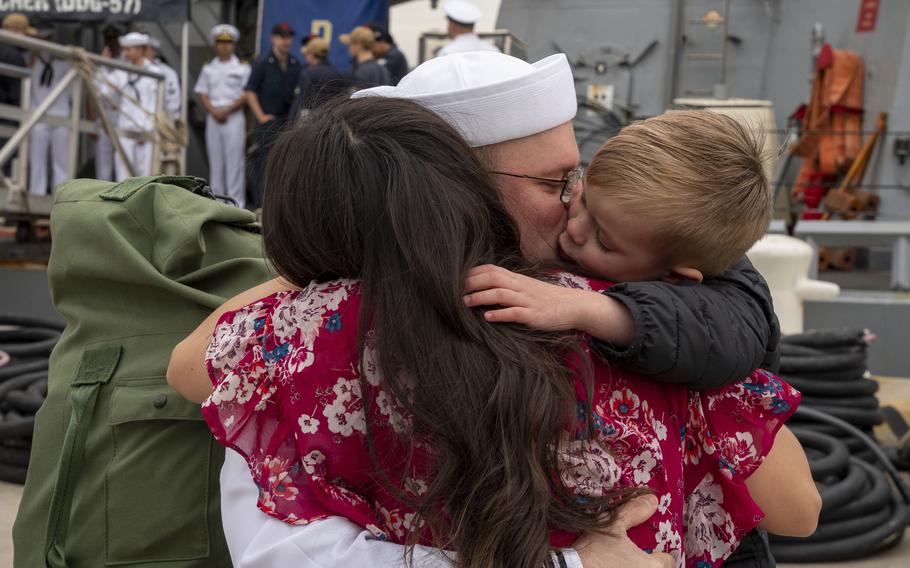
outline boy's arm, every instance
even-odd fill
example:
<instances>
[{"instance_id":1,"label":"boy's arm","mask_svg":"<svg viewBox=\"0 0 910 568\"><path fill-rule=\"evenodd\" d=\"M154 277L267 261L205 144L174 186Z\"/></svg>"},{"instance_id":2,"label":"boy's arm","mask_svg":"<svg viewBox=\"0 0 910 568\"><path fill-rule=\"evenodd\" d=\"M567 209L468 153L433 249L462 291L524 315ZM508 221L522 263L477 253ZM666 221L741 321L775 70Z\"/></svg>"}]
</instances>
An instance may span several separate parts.
<instances>
[{"instance_id":1,"label":"boy's arm","mask_svg":"<svg viewBox=\"0 0 910 568\"><path fill-rule=\"evenodd\" d=\"M593 339L592 346L604 358L627 369L660 381L683 383L695 390L711 389L736 382L761 366L774 372L779 362L780 330L767 284L747 259L743 259L721 276L707 279L702 284L686 283L677 285L661 282L640 282L617 284L604 294L622 302L632 315L635 331L633 340L627 344L613 344Z\"/></svg>"},{"instance_id":2,"label":"boy's arm","mask_svg":"<svg viewBox=\"0 0 910 568\"><path fill-rule=\"evenodd\" d=\"M614 364L659 381L681 383L694 390L705 390L736 382L761 366L775 373L779 358L779 328L768 288L760 275L745 258L726 273L700 283L635 282L615 285L598 298L594 293L558 287L488 265L474 268L467 279L465 303L470 307L499 304L503 308L486 311L486 320L493 322L517 322L536 329L558 330L577 329L590 334L592 347L600 356Z\"/></svg>"}]
</instances>

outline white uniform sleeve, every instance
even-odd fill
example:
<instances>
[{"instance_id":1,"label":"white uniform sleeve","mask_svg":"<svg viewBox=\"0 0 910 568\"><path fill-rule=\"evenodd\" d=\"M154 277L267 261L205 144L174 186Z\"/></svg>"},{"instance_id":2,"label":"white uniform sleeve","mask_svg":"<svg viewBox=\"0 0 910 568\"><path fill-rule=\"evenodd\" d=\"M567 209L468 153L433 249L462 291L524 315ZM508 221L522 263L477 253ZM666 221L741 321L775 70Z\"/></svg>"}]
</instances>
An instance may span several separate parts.
<instances>
[{"instance_id":1,"label":"white uniform sleeve","mask_svg":"<svg viewBox=\"0 0 910 568\"><path fill-rule=\"evenodd\" d=\"M210 67L207 65L202 68L202 69L196 83L194 87L194 92L197 94L204 94L209 95L211 87L209 83L208 75Z\"/></svg>"},{"instance_id":2,"label":"white uniform sleeve","mask_svg":"<svg viewBox=\"0 0 910 568\"><path fill-rule=\"evenodd\" d=\"M235 568L327 568L361 566L392 568L405 568L405 546L376 540L371 533L342 517L332 517L302 526L289 525L267 515L257 508L258 491L252 481L246 464L241 456L228 448L221 474L221 505L224 534ZM451 564L438 549L416 546L413 554L414 566L420 568L450 568Z\"/></svg>"},{"instance_id":3,"label":"white uniform sleeve","mask_svg":"<svg viewBox=\"0 0 910 568\"><path fill-rule=\"evenodd\" d=\"M165 98L164 105L166 110L170 115L175 117L180 115L182 105L179 78L175 70L169 67L164 69L165 81Z\"/></svg>"},{"instance_id":4,"label":"white uniform sleeve","mask_svg":"<svg viewBox=\"0 0 910 568\"><path fill-rule=\"evenodd\" d=\"M126 85L128 78L126 72L119 70L108 70L105 68L100 68L97 72L95 79L95 83L98 90L102 96L112 100L113 103L118 103L120 98L120 92Z\"/></svg>"}]
</instances>

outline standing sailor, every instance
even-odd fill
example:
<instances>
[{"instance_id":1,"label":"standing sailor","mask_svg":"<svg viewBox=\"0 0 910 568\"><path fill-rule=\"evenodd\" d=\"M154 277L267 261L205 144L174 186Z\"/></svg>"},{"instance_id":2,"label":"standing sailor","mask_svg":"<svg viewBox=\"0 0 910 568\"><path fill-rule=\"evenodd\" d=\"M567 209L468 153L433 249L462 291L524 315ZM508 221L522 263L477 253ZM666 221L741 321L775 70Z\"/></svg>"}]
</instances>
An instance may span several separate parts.
<instances>
[{"instance_id":1,"label":"standing sailor","mask_svg":"<svg viewBox=\"0 0 910 568\"><path fill-rule=\"evenodd\" d=\"M307 64L301 73L295 93L295 101L291 111L292 120L297 120L312 109L339 95L346 94L349 88L349 83L344 76L331 66L328 62L330 43L325 39L317 36L308 39L302 51Z\"/></svg>"},{"instance_id":2,"label":"standing sailor","mask_svg":"<svg viewBox=\"0 0 910 568\"><path fill-rule=\"evenodd\" d=\"M375 41L374 32L365 26L357 26L348 34L342 34L339 38L340 42L347 45L349 53L352 59L352 67L351 76L354 89L363 89L381 86L390 86L394 84L389 71L377 61L373 54L373 45Z\"/></svg>"},{"instance_id":3,"label":"standing sailor","mask_svg":"<svg viewBox=\"0 0 910 568\"><path fill-rule=\"evenodd\" d=\"M181 111L182 107L180 83L178 74L174 69L161 59L159 55L160 47L160 41L154 37L149 37L149 43L146 47L146 58L160 68L160 72L165 76L165 86L164 105L166 113L176 122L181 116Z\"/></svg>"},{"instance_id":4,"label":"standing sailor","mask_svg":"<svg viewBox=\"0 0 910 568\"><path fill-rule=\"evenodd\" d=\"M449 0L442 6L448 20L448 35L453 41L439 50L438 57L454 53L473 51L500 51L497 47L481 40L474 30L474 26L482 17L481 11L473 4L465 0Z\"/></svg>"},{"instance_id":5,"label":"standing sailor","mask_svg":"<svg viewBox=\"0 0 910 568\"><path fill-rule=\"evenodd\" d=\"M291 109L294 99L294 93L302 67L300 63L290 52L295 32L287 22L275 23L271 31L271 49L265 53L254 63L250 77L245 88L248 103L258 123L258 148L254 164L252 193L254 210L261 207L261 182L268 153L272 141L282 129Z\"/></svg>"},{"instance_id":6,"label":"standing sailor","mask_svg":"<svg viewBox=\"0 0 910 568\"><path fill-rule=\"evenodd\" d=\"M150 77L122 70L101 70L98 78L99 88L103 96L108 97L118 105L120 110L117 125L120 143L129 162L136 176L150 175L152 170L153 144L151 137L155 129L155 116L158 92L158 80ZM122 36L119 40L124 60L128 63L152 72L161 73L161 69L149 61L145 56L145 49L149 42L148 35L134 32ZM115 177L118 182L130 176L127 166L118 153L115 157Z\"/></svg>"},{"instance_id":7,"label":"standing sailor","mask_svg":"<svg viewBox=\"0 0 910 568\"><path fill-rule=\"evenodd\" d=\"M70 130L67 125L52 125L42 121L35 124L29 135L29 192L38 195L48 195L48 164L49 158L52 165L53 188L68 178ZM34 111L60 82L71 66L64 60L46 53L34 52L30 55L29 64L31 72L31 109ZM51 105L45 115L66 118L70 115L72 88L67 88Z\"/></svg>"},{"instance_id":8,"label":"standing sailor","mask_svg":"<svg viewBox=\"0 0 910 568\"><path fill-rule=\"evenodd\" d=\"M378 62L388 70L392 81L391 85L396 86L402 77L408 73L409 69L406 57L400 50L388 30L386 26L378 22L371 22L365 25L373 31L375 40L372 51Z\"/></svg>"},{"instance_id":9,"label":"standing sailor","mask_svg":"<svg viewBox=\"0 0 910 568\"><path fill-rule=\"evenodd\" d=\"M240 34L236 27L225 23L212 28L210 35L217 56L204 66L194 89L208 113L206 120L206 143L210 172L209 176L210 184L215 193L224 194L232 198L240 208L246 206L245 180L245 151L246 123L243 109L246 99L244 89L251 72L250 65L239 60L234 53Z\"/></svg>"}]
</instances>

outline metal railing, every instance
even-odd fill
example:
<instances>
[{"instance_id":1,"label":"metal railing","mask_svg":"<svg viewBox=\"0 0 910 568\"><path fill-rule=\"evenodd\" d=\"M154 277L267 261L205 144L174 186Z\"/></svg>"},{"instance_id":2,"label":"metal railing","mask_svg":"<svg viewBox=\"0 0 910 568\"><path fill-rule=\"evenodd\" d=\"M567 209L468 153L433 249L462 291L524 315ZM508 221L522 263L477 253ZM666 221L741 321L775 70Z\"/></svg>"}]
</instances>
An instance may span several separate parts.
<instances>
[{"instance_id":1,"label":"metal railing","mask_svg":"<svg viewBox=\"0 0 910 568\"><path fill-rule=\"evenodd\" d=\"M98 134L100 129L93 122L82 118L83 95L87 94L97 110L102 130L111 140L115 153L125 164L130 176L136 174L119 141L122 136L152 143L152 169L157 172L161 167L162 136L157 128L150 132L118 130L111 120L103 96L96 87L96 68L104 67L152 78L157 82L155 116L162 116L164 105L164 78L161 74L138 67L123 61L87 52L77 46L65 46L6 31L0 30L0 42L36 52L41 52L69 61L72 66L42 102L34 109L30 109L31 73L28 69L0 63L0 75L20 79L22 92L20 107L0 104L0 118L20 122L14 131L8 126L0 126L0 135L9 138L0 150L0 169L18 152L17 164L11 180L20 192L27 194L28 136L38 122L66 126L71 130L69 151L68 176L72 179L76 174L80 134ZM48 111L68 88L72 88L72 103L69 117L47 115ZM27 198L23 206L25 211L30 211ZM5 206L0 200L0 209L9 209L10 203Z\"/></svg>"}]
</instances>

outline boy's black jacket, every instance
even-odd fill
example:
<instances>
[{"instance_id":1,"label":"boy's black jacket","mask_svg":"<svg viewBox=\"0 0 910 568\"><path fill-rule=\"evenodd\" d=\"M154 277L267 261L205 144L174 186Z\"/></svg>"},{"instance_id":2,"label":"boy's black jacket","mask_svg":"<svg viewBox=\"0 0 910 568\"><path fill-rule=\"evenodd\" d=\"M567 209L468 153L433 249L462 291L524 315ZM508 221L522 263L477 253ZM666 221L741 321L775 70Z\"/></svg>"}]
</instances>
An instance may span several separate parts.
<instances>
[{"instance_id":1,"label":"boy's black jacket","mask_svg":"<svg viewBox=\"0 0 910 568\"><path fill-rule=\"evenodd\" d=\"M635 325L635 338L630 346L622 348L592 338L592 347L603 358L626 369L658 381L684 384L695 391L720 387L741 380L760 367L774 372L778 370L780 332L769 289L763 278L745 257L726 272L697 284L690 281L677 285L660 282L635 282L618 284L603 293L622 302L632 314Z\"/></svg>"}]
</instances>

